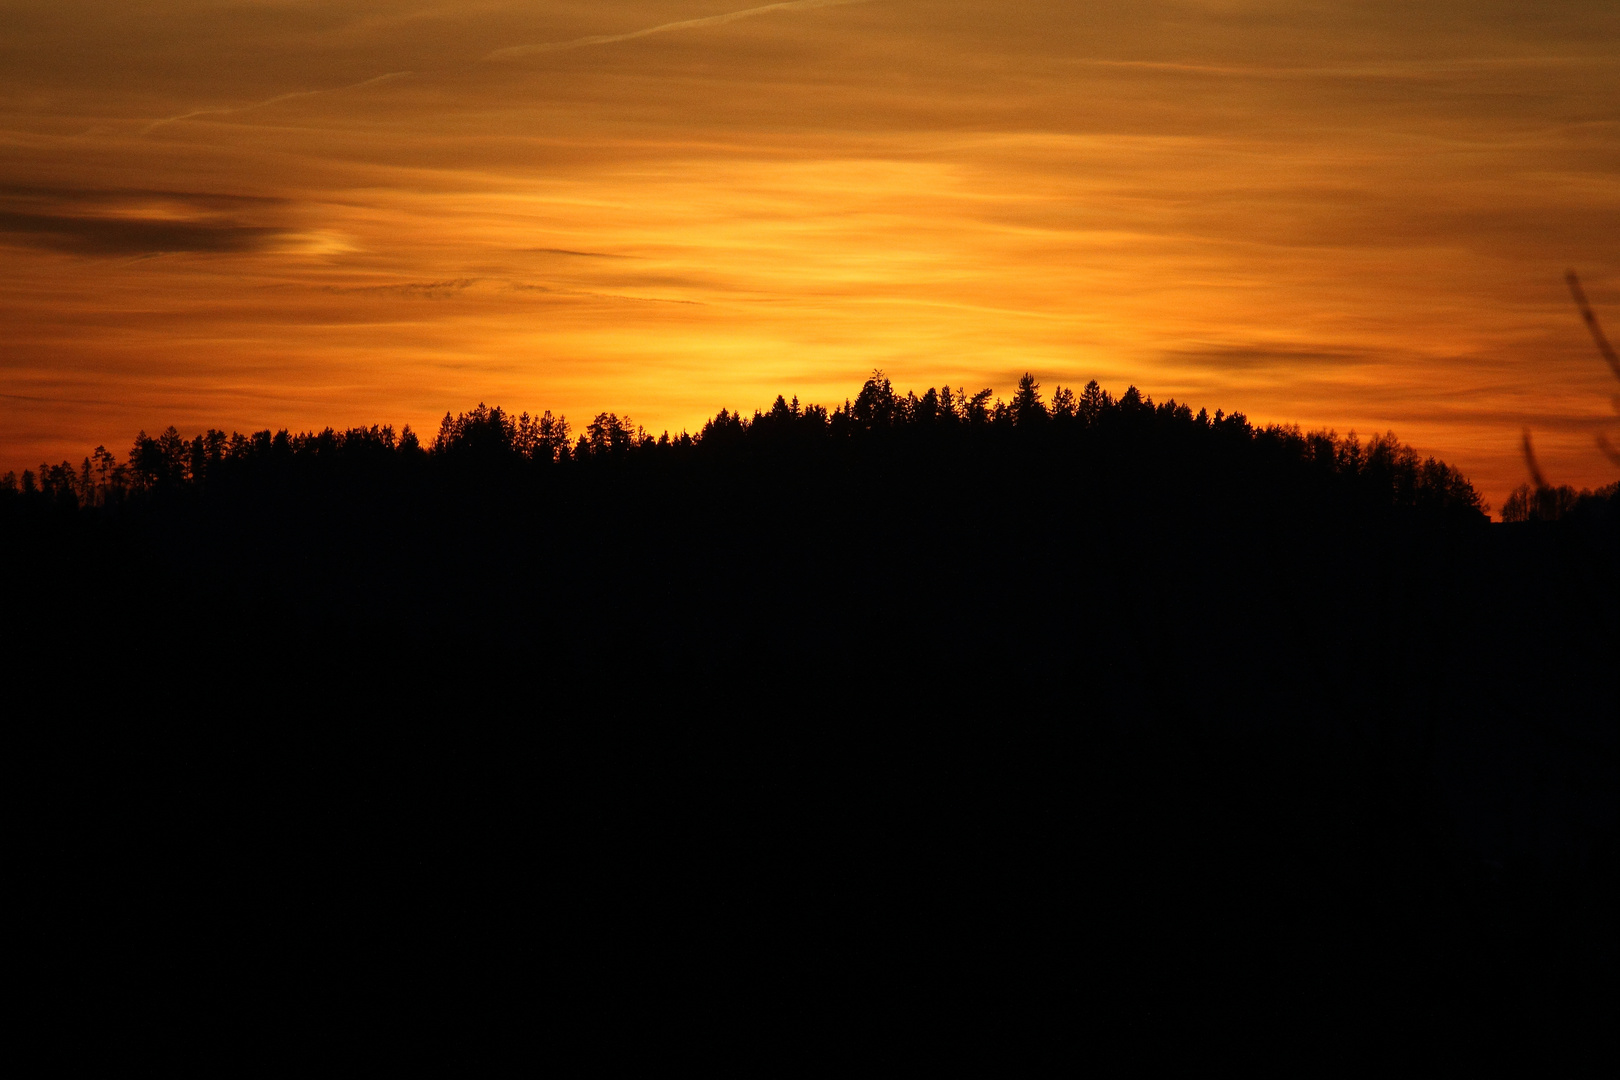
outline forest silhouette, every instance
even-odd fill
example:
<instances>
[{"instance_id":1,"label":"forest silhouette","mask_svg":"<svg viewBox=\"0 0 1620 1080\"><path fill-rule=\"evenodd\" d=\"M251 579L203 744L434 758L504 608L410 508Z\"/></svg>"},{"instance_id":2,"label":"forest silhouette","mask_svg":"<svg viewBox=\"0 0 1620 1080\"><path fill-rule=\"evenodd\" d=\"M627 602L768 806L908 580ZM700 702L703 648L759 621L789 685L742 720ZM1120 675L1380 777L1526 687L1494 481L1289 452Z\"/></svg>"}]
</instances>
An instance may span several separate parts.
<instances>
[{"instance_id":1,"label":"forest silhouette","mask_svg":"<svg viewBox=\"0 0 1620 1080\"><path fill-rule=\"evenodd\" d=\"M520 464L528 466L527 487L544 482L546 467L631 458L664 462L692 457L706 464L764 455L773 463L820 454L880 456L908 442L911 455L967 453L982 457L1034 452L1063 455L1068 466L1106 461L1115 472L1166 465L1223 447L1220 467L1198 470L1206 482L1220 471L1246 474L1240 482L1270 484L1279 497L1290 484L1318 504L1336 501L1365 510L1401 508L1456 513L1482 509L1482 502L1460 472L1431 458L1424 460L1389 433L1364 445L1356 438L1277 425L1254 429L1242 414L1210 416L1170 400L1158 406L1132 386L1117 401L1094 381L1079 392L1060 386L1047 404L1034 377L1026 373L1010 403L948 387L900 396L882 372L874 372L853 401L831 409L782 399L750 418L723 409L695 435L655 437L610 412L597 415L575 441L566 417L515 415L480 404L473 412L446 416L429 448L407 427L397 435L391 425L292 435L285 430L247 435L212 430L187 440L171 427L154 439L141 431L124 463L102 446L76 467L69 462L0 477L0 494L69 507L108 507L190 491L321 482L397 481L410 468L421 483L430 462L443 477L474 485L499 472L504 482L522 484Z\"/></svg>"},{"instance_id":2,"label":"forest silhouette","mask_svg":"<svg viewBox=\"0 0 1620 1080\"><path fill-rule=\"evenodd\" d=\"M431 440L390 428L139 436L123 461L105 450L0 483L0 533L13 574L13 651L62 704L39 707L34 727L70 713L94 767L75 769L62 798L95 805L119 905L76 897L112 953L154 920L200 951L246 917L259 929L237 943L265 957L337 955L408 982L458 950L492 950L561 967L583 1014L696 995L768 1028L810 998L859 1028L915 1011L1056 1029L1081 1008L1150 1058L1195 1028L1211 1054L1268 1039L1279 1063L1321 1060L1464 1072L1510 1060L1586 1075L1607 1060L1580 1035L1613 1005L1615 967L1617 730L1612 681L1620 624L1616 487L1516 509L1520 524L1492 524L1466 477L1386 435L1359 440L1088 386L1043 393L1029 374L1008 402L947 387L902 394L880 372L833 409L782 398L749 416L723 409L694 434L654 436L610 412L584 425L485 406L447 417ZM425 920L456 939L426 932L408 959L396 945ZM185 899L202 874L216 900L206 911Z\"/></svg>"}]
</instances>

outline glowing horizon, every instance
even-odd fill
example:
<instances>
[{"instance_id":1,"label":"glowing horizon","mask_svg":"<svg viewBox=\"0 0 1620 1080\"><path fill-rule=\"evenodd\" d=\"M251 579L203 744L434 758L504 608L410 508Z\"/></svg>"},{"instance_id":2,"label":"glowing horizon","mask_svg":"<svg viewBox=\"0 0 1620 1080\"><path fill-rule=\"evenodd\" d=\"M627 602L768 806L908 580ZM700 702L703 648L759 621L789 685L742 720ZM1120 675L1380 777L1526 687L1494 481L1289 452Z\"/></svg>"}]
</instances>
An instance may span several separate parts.
<instances>
[{"instance_id":1,"label":"glowing horizon","mask_svg":"<svg viewBox=\"0 0 1620 1080\"><path fill-rule=\"evenodd\" d=\"M1562 273L1573 266L1613 335L1620 311L1620 13L1605 3L1372 5L1177 0L1084 11L1048 0L1011 4L906 0L634 0L618 4L158 0L137 6L70 0L49 7L3 2L0 206L6 386L0 396L0 471L81 458L100 443L122 456L137 429L311 429L389 423L432 434L441 416L482 402L585 419L610 410L656 430L693 430L722 407L750 412L781 394L832 406L880 367L900 389L990 386L1005 397L1025 369L1051 387L1098 382L1273 422L1398 437L1461 468L1495 507L1525 476L1519 430L1530 428L1547 478L1581 488L1615 479L1594 438L1617 430L1613 383L1569 297Z\"/></svg>"}]
</instances>

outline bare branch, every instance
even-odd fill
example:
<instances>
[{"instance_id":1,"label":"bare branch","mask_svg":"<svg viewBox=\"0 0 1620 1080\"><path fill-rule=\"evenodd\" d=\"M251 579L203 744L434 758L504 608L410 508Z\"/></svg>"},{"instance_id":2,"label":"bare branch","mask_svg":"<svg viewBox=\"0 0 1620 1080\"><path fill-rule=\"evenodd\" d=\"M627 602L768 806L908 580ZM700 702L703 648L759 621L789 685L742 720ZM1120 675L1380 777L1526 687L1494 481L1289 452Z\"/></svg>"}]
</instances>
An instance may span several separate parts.
<instances>
[{"instance_id":1,"label":"bare branch","mask_svg":"<svg viewBox=\"0 0 1620 1080\"><path fill-rule=\"evenodd\" d=\"M1571 269L1566 271L1566 279L1573 297L1595 341L1600 352L1617 378L1620 378L1620 359L1606 338L1594 313L1588 302L1575 271Z\"/></svg>"},{"instance_id":2,"label":"bare branch","mask_svg":"<svg viewBox=\"0 0 1620 1080\"><path fill-rule=\"evenodd\" d=\"M1525 428L1523 432L1522 448L1527 467L1538 490L1548 486L1540 469L1533 451L1531 435L1529 429Z\"/></svg>"},{"instance_id":3,"label":"bare branch","mask_svg":"<svg viewBox=\"0 0 1620 1080\"><path fill-rule=\"evenodd\" d=\"M1620 453L1615 450L1605 435L1599 433L1596 437L1597 444L1601 452L1616 466L1620 466Z\"/></svg>"}]
</instances>

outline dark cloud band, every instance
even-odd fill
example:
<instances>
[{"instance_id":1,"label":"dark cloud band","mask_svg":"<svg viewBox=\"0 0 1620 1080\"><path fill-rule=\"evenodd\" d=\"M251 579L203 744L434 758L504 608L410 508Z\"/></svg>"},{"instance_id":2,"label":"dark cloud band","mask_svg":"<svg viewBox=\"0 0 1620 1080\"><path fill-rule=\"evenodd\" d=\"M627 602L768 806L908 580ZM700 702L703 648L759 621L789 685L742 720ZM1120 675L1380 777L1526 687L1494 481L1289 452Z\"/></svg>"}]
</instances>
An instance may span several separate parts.
<instances>
[{"instance_id":1,"label":"dark cloud band","mask_svg":"<svg viewBox=\"0 0 1620 1080\"><path fill-rule=\"evenodd\" d=\"M256 211L283 206L282 200L199 192L128 190L96 190L10 186L0 189L0 242L36 249L91 256L126 256L171 253L238 253L264 250L289 234L283 227L243 219ZM139 212L128 209L131 202L156 206Z\"/></svg>"},{"instance_id":2,"label":"dark cloud band","mask_svg":"<svg viewBox=\"0 0 1620 1080\"><path fill-rule=\"evenodd\" d=\"M0 211L0 235L13 243L28 247L85 255L118 256L185 252L236 253L263 250L285 234L282 229L231 222L139 219L112 217L81 217Z\"/></svg>"}]
</instances>

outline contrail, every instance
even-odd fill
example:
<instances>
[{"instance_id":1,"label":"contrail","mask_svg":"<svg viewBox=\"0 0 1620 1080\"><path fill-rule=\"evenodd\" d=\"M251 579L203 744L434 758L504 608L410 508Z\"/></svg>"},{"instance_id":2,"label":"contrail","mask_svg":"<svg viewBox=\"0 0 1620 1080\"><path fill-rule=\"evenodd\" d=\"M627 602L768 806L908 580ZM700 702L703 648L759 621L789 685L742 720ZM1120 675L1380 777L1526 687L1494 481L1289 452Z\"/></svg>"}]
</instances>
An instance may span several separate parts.
<instances>
[{"instance_id":1,"label":"contrail","mask_svg":"<svg viewBox=\"0 0 1620 1080\"><path fill-rule=\"evenodd\" d=\"M151 133L161 127L199 116L214 115L227 115L260 109L286 100L356 89L387 80L414 74L410 70L377 76L340 87L287 93L247 105L219 108L199 109L154 121L142 130L143 135Z\"/></svg>"},{"instance_id":2,"label":"contrail","mask_svg":"<svg viewBox=\"0 0 1620 1080\"><path fill-rule=\"evenodd\" d=\"M502 60L620 42L667 32L719 25L746 18L781 11L806 10L871 2L873 0L781 0L783 1L706 17L677 21L620 34L590 36L568 41L508 47L496 50L482 57L481 61ZM337 88L291 92L241 106L199 109L154 121L141 130L144 136L164 126L201 116L229 115L255 110L288 100L356 89L386 80L416 74L410 70L381 75Z\"/></svg>"},{"instance_id":3,"label":"contrail","mask_svg":"<svg viewBox=\"0 0 1620 1080\"><path fill-rule=\"evenodd\" d=\"M721 25L737 20L778 11L801 10L869 2L871 0L784 0L784 1L717 15L667 23L621 34L589 36L569 41L508 47L494 51L481 58L485 61L510 59L526 56L620 42L662 33L695 28Z\"/></svg>"}]
</instances>

